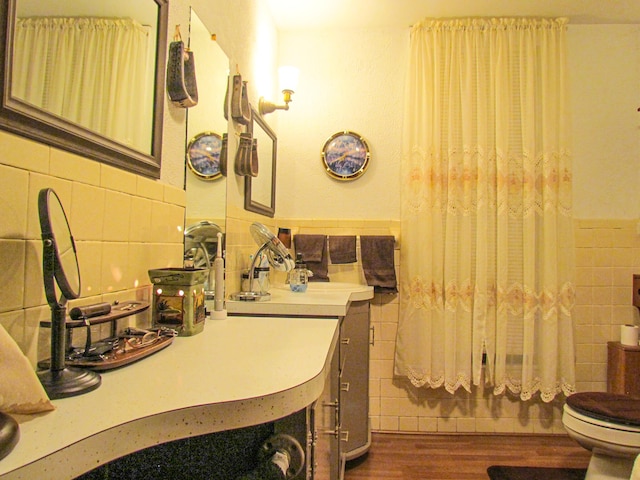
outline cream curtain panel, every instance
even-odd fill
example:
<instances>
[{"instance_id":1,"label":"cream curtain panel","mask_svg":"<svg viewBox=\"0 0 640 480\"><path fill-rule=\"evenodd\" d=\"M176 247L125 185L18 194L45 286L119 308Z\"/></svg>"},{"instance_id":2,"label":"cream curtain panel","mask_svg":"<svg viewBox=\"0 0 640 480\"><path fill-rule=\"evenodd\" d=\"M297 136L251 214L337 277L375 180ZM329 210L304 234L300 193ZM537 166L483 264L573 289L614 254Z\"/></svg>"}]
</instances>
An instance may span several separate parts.
<instances>
[{"instance_id":1,"label":"cream curtain panel","mask_svg":"<svg viewBox=\"0 0 640 480\"><path fill-rule=\"evenodd\" d=\"M499 395L507 389L525 401L538 392L544 401L551 401L560 391L567 395L574 391L575 376L572 313L574 303L571 169L565 49L566 20L562 19L480 19L426 20L412 28L406 99L402 170L401 312L397 336L395 374L409 379L415 386L444 387L450 392L485 382Z\"/></svg>"},{"instance_id":2,"label":"cream curtain panel","mask_svg":"<svg viewBox=\"0 0 640 480\"><path fill-rule=\"evenodd\" d=\"M152 115L149 85L153 85L153 79L149 77L149 37L147 28L130 19L92 18L32 17L18 20L15 33L12 95L47 111L143 152L151 152L150 129Z\"/></svg>"}]
</instances>

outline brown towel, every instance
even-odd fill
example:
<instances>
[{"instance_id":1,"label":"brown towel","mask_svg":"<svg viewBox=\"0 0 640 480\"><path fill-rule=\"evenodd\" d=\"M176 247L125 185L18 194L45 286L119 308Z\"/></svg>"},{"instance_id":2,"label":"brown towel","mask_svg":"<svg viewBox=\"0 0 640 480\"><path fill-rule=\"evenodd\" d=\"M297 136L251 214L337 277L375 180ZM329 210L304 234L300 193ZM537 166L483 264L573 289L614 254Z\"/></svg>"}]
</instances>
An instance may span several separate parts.
<instances>
[{"instance_id":1,"label":"brown towel","mask_svg":"<svg viewBox=\"0 0 640 480\"><path fill-rule=\"evenodd\" d=\"M394 246L395 240L393 236L360 236L362 265L367 283L368 285L373 286L376 293L397 293L397 284L394 265Z\"/></svg>"},{"instance_id":2,"label":"brown towel","mask_svg":"<svg viewBox=\"0 0 640 480\"><path fill-rule=\"evenodd\" d=\"M357 261L356 252L356 237L352 235L350 236L329 236L329 252L332 264L340 264L353 263Z\"/></svg>"},{"instance_id":3,"label":"brown towel","mask_svg":"<svg viewBox=\"0 0 640 480\"><path fill-rule=\"evenodd\" d=\"M307 269L313 272L313 276L309 277L309 281L329 281L328 272L328 260L326 252L327 235L313 235L297 234L294 239L296 253L302 253L302 257L307 266Z\"/></svg>"}]
</instances>

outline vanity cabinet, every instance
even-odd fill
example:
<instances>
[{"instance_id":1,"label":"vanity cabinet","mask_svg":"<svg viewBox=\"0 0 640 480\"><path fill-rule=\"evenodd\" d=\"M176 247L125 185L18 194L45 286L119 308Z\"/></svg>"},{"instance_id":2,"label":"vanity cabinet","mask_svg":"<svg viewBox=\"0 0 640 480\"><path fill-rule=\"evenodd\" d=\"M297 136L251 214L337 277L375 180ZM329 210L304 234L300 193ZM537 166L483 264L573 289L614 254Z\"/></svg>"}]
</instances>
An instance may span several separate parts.
<instances>
[{"instance_id":1,"label":"vanity cabinet","mask_svg":"<svg viewBox=\"0 0 640 480\"><path fill-rule=\"evenodd\" d=\"M336 480L340 478L340 451L341 447L340 436L340 349L338 344L332 357L330 373L325 380L325 387L321 396L309 409L310 413L310 430L309 439L312 447L309 464L311 472L309 478L315 480Z\"/></svg>"},{"instance_id":2,"label":"vanity cabinet","mask_svg":"<svg viewBox=\"0 0 640 480\"><path fill-rule=\"evenodd\" d=\"M342 446L342 462L356 458L368 451L371 443L371 435L369 417L369 356L370 334L370 301L357 301L350 304L347 314L341 323L340 334L340 354L341 358L340 387Z\"/></svg>"}]
</instances>

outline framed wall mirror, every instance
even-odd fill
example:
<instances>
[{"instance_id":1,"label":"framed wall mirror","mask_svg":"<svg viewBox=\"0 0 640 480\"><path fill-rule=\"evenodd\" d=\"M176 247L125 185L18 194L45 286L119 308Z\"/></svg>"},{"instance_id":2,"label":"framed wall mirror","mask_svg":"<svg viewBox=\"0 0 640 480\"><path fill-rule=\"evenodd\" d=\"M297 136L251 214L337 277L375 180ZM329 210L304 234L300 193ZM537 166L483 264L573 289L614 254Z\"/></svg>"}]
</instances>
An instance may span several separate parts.
<instances>
[{"instance_id":1,"label":"framed wall mirror","mask_svg":"<svg viewBox=\"0 0 640 480\"><path fill-rule=\"evenodd\" d=\"M105 2L90 0L59 0L51 3L38 0L0 0L0 44L4 55L0 63L0 85L2 92L0 107L0 128L88 158L152 178L160 177L168 7L167 0L116 0ZM117 41L126 36L126 48Z\"/></svg>"},{"instance_id":2,"label":"framed wall mirror","mask_svg":"<svg viewBox=\"0 0 640 480\"><path fill-rule=\"evenodd\" d=\"M251 130L253 138L257 139L259 168L257 177L245 176L245 199L244 206L246 210L261 214L270 217L274 217L275 213L276 183L277 143L277 138L274 132L256 110L252 108L252 115Z\"/></svg>"}]
</instances>

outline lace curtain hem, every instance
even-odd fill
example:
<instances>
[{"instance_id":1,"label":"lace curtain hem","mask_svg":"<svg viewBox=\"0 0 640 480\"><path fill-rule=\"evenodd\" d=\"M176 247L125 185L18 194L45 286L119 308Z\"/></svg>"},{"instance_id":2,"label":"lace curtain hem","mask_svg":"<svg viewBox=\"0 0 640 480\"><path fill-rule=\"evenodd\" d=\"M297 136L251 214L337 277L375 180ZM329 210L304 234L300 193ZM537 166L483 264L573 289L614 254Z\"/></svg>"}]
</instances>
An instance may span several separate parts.
<instances>
[{"instance_id":1,"label":"lace curtain hem","mask_svg":"<svg viewBox=\"0 0 640 480\"><path fill-rule=\"evenodd\" d=\"M505 394L507 391L511 394L517 396L523 401L527 401L533 399L538 393L543 403L549 403L553 401L557 395L562 394L566 397L570 396L576 392L575 385L565 381L561 381L552 386L541 386L539 379L535 379L531 384L524 387L519 382L508 379L504 379L493 387L493 394L497 396ZM444 375L440 375L436 377L418 373L417 370L410 369L401 377L406 377L413 386L417 388L428 388L435 389L443 387L448 393L453 394L461 387L469 393L472 391L472 385L469 377L463 374L458 374L455 382L445 382Z\"/></svg>"}]
</instances>

